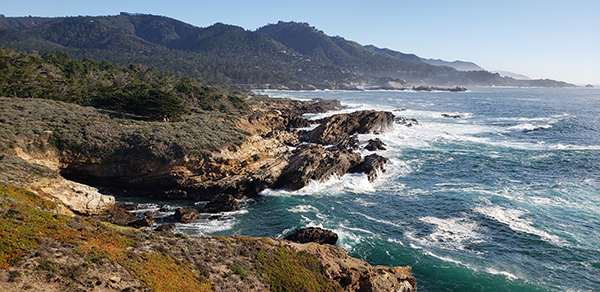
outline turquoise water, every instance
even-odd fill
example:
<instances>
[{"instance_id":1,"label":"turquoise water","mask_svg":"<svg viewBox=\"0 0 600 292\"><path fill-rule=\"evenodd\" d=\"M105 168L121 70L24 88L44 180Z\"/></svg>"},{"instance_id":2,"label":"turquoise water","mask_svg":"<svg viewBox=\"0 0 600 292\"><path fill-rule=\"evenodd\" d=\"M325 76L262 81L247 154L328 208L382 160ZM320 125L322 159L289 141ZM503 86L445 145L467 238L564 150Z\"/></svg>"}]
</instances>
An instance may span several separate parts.
<instances>
[{"instance_id":1,"label":"turquoise water","mask_svg":"<svg viewBox=\"0 0 600 292\"><path fill-rule=\"evenodd\" d=\"M392 160L387 172L371 185L364 175L348 175L325 182L312 184L296 192L266 190L260 198L243 201L244 208L219 221L204 220L193 224L177 226L179 231L191 234L208 234L282 237L299 228L317 226L331 229L340 235L339 245L351 255L374 264L395 266L411 265L421 291L600 291L600 90L584 88L569 89L471 88L468 92L315 91L311 92L266 91L270 96L300 99L337 99L352 108L344 111L371 109L392 111L396 116L418 119L419 125L412 127L396 125L393 132L376 136L387 144L387 150L376 152ZM461 115L458 119L441 117L443 113ZM358 140L364 142L376 135L361 135ZM308 118L318 118L324 115L315 115ZM153 209L157 203L146 206Z\"/></svg>"}]
</instances>

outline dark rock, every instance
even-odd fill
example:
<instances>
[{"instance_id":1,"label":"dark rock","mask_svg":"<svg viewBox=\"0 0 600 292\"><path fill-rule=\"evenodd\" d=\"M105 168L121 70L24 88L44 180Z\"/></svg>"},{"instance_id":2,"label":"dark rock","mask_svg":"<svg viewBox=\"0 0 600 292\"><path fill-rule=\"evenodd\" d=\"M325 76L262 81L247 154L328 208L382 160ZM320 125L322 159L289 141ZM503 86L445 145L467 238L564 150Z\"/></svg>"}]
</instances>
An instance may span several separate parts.
<instances>
[{"instance_id":1,"label":"dark rock","mask_svg":"<svg viewBox=\"0 0 600 292\"><path fill-rule=\"evenodd\" d=\"M332 231L324 229L317 227L309 227L307 228L301 229L292 234L285 237L285 239L291 241L295 242L302 243L314 242L320 244L328 244L335 245L338 239L338 235Z\"/></svg>"},{"instance_id":2,"label":"dark rock","mask_svg":"<svg viewBox=\"0 0 600 292\"><path fill-rule=\"evenodd\" d=\"M273 187L291 190L296 190L301 188L308 184L311 180L322 181L327 179L334 175L342 176L351 168L363 162L360 154L349 151L342 151L338 150L330 151L324 149L321 145L313 144L305 144L294 150L293 154L288 163L277 178Z\"/></svg>"},{"instance_id":3,"label":"dark rock","mask_svg":"<svg viewBox=\"0 0 600 292\"><path fill-rule=\"evenodd\" d=\"M154 222L153 218L148 216L143 216L145 217L138 220L137 220L126 225L129 226L138 228L141 227L149 227L153 226Z\"/></svg>"},{"instance_id":4,"label":"dark rock","mask_svg":"<svg viewBox=\"0 0 600 292\"><path fill-rule=\"evenodd\" d=\"M185 209L180 208L176 209L175 214L174 216L177 221L181 223L190 223L195 221L201 218L200 214L199 213L196 209L192 208L186 209Z\"/></svg>"},{"instance_id":5,"label":"dark rock","mask_svg":"<svg viewBox=\"0 0 600 292\"><path fill-rule=\"evenodd\" d=\"M127 226L131 223L135 221L139 220L139 218L133 214L132 214L127 210L118 206L116 206L101 216L97 216L98 219L109 222L116 225L123 226Z\"/></svg>"},{"instance_id":6,"label":"dark rock","mask_svg":"<svg viewBox=\"0 0 600 292\"><path fill-rule=\"evenodd\" d=\"M163 232L170 233L174 231L176 227L175 224L164 224L155 228L155 231L159 231Z\"/></svg>"},{"instance_id":7,"label":"dark rock","mask_svg":"<svg viewBox=\"0 0 600 292\"><path fill-rule=\"evenodd\" d=\"M364 158L363 162L354 167L347 172L352 173L363 173L367 174L368 180L372 183L377 177L377 172L386 172L384 165L389 162L389 159L376 154L372 154Z\"/></svg>"},{"instance_id":8,"label":"dark rock","mask_svg":"<svg viewBox=\"0 0 600 292\"><path fill-rule=\"evenodd\" d=\"M442 117L447 118L461 118L462 116L458 114L454 115L448 114L442 114Z\"/></svg>"},{"instance_id":9,"label":"dark rock","mask_svg":"<svg viewBox=\"0 0 600 292\"><path fill-rule=\"evenodd\" d=\"M415 87L413 86L412 90L417 91L441 91L458 92L462 92L467 91L467 88L466 88L462 86L457 86L453 88L446 88L431 86L423 86Z\"/></svg>"},{"instance_id":10,"label":"dark rock","mask_svg":"<svg viewBox=\"0 0 600 292\"><path fill-rule=\"evenodd\" d=\"M139 207L135 204L125 203L115 203L115 206L125 210L130 211L137 210L138 208Z\"/></svg>"},{"instance_id":11,"label":"dark rock","mask_svg":"<svg viewBox=\"0 0 600 292\"><path fill-rule=\"evenodd\" d=\"M357 135L353 135L337 144L334 148L329 148L332 150L357 150L358 148L358 139Z\"/></svg>"},{"instance_id":12,"label":"dark rock","mask_svg":"<svg viewBox=\"0 0 600 292\"><path fill-rule=\"evenodd\" d=\"M415 125L418 125L418 121L416 119L410 118L399 117L395 117L394 121L395 123L409 127L411 127Z\"/></svg>"},{"instance_id":13,"label":"dark rock","mask_svg":"<svg viewBox=\"0 0 600 292\"><path fill-rule=\"evenodd\" d=\"M165 206L163 206L157 211L162 212L169 212L169 209Z\"/></svg>"},{"instance_id":14,"label":"dark rock","mask_svg":"<svg viewBox=\"0 0 600 292\"><path fill-rule=\"evenodd\" d=\"M235 211L240 209L240 205L238 201L231 195L227 194L223 194L215 197L204 207L203 212L206 213L215 213Z\"/></svg>"},{"instance_id":15,"label":"dark rock","mask_svg":"<svg viewBox=\"0 0 600 292\"><path fill-rule=\"evenodd\" d=\"M386 146L386 144L382 142L379 138L374 138L376 139L370 139L368 142L367 146L364 148L370 151L382 150L386 150L387 149L383 146Z\"/></svg>"},{"instance_id":16,"label":"dark rock","mask_svg":"<svg viewBox=\"0 0 600 292\"><path fill-rule=\"evenodd\" d=\"M310 122L306 119L302 117L299 115L292 115L287 118L287 130L298 128L303 128L308 127L310 126Z\"/></svg>"},{"instance_id":17,"label":"dark rock","mask_svg":"<svg viewBox=\"0 0 600 292\"><path fill-rule=\"evenodd\" d=\"M376 111L371 110L369 111L360 111L347 114L338 114L322 120L320 125L309 133L309 138L310 142L326 145L333 145L341 142L355 134L369 134L373 133L377 134L393 130L394 115L390 112Z\"/></svg>"},{"instance_id":18,"label":"dark rock","mask_svg":"<svg viewBox=\"0 0 600 292\"><path fill-rule=\"evenodd\" d=\"M147 217L152 218L155 216L156 216L156 212L150 211L148 211L143 214L143 215Z\"/></svg>"}]
</instances>

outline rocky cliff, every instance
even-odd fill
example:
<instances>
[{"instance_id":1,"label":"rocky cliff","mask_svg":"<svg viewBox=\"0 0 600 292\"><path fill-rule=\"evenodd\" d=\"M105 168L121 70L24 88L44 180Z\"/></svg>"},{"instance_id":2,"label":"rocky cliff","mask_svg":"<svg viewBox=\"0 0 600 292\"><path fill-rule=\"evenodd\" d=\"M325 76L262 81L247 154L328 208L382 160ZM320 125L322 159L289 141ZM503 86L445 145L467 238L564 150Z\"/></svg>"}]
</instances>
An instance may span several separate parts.
<instances>
[{"instance_id":1,"label":"rocky cliff","mask_svg":"<svg viewBox=\"0 0 600 292\"><path fill-rule=\"evenodd\" d=\"M9 270L0 270L0 287L7 291L16 291L25 287L55 287L57 291L71 284L86 291L99 286L108 289L146 291L150 285L140 274L140 265L149 265L156 255L189 265L204 274L192 276L211 284L215 290L277 291L272 277L295 278L287 273L277 276L274 258L288 257L293 267L308 267L307 273L316 273L324 277L319 287L308 291L416 291L416 282L409 272L410 268L373 267L362 261L351 258L339 247L237 237L231 238L189 238L177 235L137 233L128 229L112 237L122 238L117 255L112 247L100 243L107 238L104 233L121 229L78 219L94 215L98 218L125 225L135 225L135 220L123 209L115 206L114 197L99 194L98 190L82 183L95 183L106 186L127 187L139 195L151 194L165 198L199 200L208 200L225 193L228 201L257 194L266 188L300 189L312 180L325 180L351 172L364 172L374 181L378 172L385 171L386 158L374 154L363 158L353 150L358 149L356 134L390 131L394 126L394 116L388 112L366 111L337 115L318 121L322 124L311 131L303 132L296 129L311 124L301 116L305 113L341 109L339 102L318 100L307 102L284 100L255 100L250 114L223 121L243 130L245 139L222 147L194 152L185 137L178 140L161 140L149 133L145 136L129 134L160 131L163 126L176 133L190 123L161 123L145 124L107 117L89 108L80 109L86 115L84 119L70 118L68 111L80 110L77 106L45 101L34 104L31 100L0 99L0 108L5 114L1 121L10 132L4 132L0 157L0 184L24 188L53 201L55 206L47 211L76 218L48 217L63 221L53 224L54 231L35 233L32 240L45 243L29 247L39 253L17 246L20 253L27 252L27 260L15 261L13 256ZM15 206L10 200L0 198L0 204L11 203L1 208L0 220L20 220L29 216L12 216L24 210L6 211ZM39 108L50 109L54 116L64 110L64 114L56 124L40 122ZM120 130L106 133L104 137L85 136L101 124L105 129L107 124ZM84 134L82 139L73 139L73 132L64 132L67 126ZM38 269L50 271L46 277L23 272ZM97 249L81 253L91 244L98 244ZM58 233L53 241L45 241L53 232ZM139 260L132 262L126 259L139 256ZM52 115L45 120L59 119ZM61 253L60 260L52 256ZM37 224L26 220L23 224ZM137 226L152 224L148 221ZM0 194L11 193L3 189Z\"/></svg>"}]
</instances>

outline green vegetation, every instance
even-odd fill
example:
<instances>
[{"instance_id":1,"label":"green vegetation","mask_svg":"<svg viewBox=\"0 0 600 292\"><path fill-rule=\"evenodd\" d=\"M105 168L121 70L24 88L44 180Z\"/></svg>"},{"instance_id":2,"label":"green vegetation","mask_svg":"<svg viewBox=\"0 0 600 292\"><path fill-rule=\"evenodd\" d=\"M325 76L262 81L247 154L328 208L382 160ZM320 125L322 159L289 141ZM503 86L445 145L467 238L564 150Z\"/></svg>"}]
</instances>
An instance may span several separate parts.
<instances>
[{"instance_id":1,"label":"green vegetation","mask_svg":"<svg viewBox=\"0 0 600 292\"><path fill-rule=\"evenodd\" d=\"M41 261L37 269L53 275L59 273L61 277L68 279L77 279L92 264L102 259L107 259L124 267L134 274L153 291L212 291L212 285L201 277L201 273L190 265L180 262L163 253L153 252L138 254L131 254L127 248L137 246L135 234L140 232L127 229L118 229L86 219L72 218L54 213L55 204L32 193L9 186L0 186L0 269L5 269L19 261L24 252L33 249L43 249L45 245L54 242L71 246L72 253L84 256L87 260L87 264L65 267L48 260ZM18 276L13 272L13 278Z\"/></svg>"},{"instance_id":2,"label":"green vegetation","mask_svg":"<svg viewBox=\"0 0 600 292\"><path fill-rule=\"evenodd\" d=\"M0 48L0 96L24 98L41 98L92 106L103 109L135 115L142 119L171 121L179 119L192 111L212 111L219 109L224 112L233 114L249 109L240 93L222 88L211 87L193 78L182 78L170 73L161 73L156 69L138 65L131 65L127 68L118 68L105 61L99 62L89 59L79 60L70 58L66 53L59 51L53 54L46 52L40 57L17 52L6 48Z\"/></svg>"},{"instance_id":3,"label":"green vegetation","mask_svg":"<svg viewBox=\"0 0 600 292\"><path fill-rule=\"evenodd\" d=\"M260 273L263 273L268 279L274 291L340 291L342 290L338 283L331 280L324 276L323 272L323 268L318 260L313 256L303 253L299 253L294 250L281 246L279 246L275 252L270 254L262 250L257 256L257 261Z\"/></svg>"}]
</instances>

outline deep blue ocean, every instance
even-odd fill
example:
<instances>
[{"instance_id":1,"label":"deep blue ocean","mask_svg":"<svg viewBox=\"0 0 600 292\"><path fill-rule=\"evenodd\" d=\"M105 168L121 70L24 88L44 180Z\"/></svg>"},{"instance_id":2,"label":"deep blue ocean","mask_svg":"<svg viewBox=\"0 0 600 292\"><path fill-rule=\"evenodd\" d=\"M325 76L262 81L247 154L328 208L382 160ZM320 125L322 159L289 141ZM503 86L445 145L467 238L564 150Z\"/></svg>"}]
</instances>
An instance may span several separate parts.
<instances>
[{"instance_id":1,"label":"deep blue ocean","mask_svg":"<svg viewBox=\"0 0 600 292\"><path fill-rule=\"evenodd\" d=\"M387 144L387 149L376 153L391 159L386 172L372 185L363 174L347 175L319 183L314 183L298 191L265 190L260 198L243 201L243 210L224 215L226 219L178 225L178 231L195 235L209 234L284 237L299 228L317 226L333 230L341 237L337 243L351 255L377 265L402 266L409 265L417 279L419 291L600 291L600 89L580 88L470 88L467 92L362 91L263 91L270 96L307 100L315 98L337 99L350 108L341 112L371 109L392 111L395 116L418 119L419 124L412 127L395 125L395 131L379 135L359 135L362 144L375 136ZM155 209L166 203L171 209L178 206L177 202L143 204L148 209ZM461 118L444 118L441 114L457 115ZM333 114L305 116L314 119ZM372 152L361 150L365 156Z\"/></svg>"}]
</instances>

